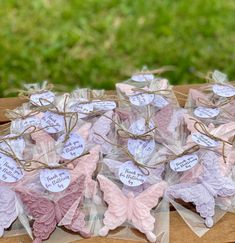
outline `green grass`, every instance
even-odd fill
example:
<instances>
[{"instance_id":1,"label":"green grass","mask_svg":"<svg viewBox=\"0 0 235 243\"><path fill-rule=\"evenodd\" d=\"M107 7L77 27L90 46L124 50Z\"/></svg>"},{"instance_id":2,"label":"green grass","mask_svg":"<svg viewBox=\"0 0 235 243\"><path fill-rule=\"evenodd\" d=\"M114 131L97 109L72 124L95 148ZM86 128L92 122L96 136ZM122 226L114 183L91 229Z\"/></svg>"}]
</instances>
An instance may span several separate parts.
<instances>
[{"instance_id":1,"label":"green grass","mask_svg":"<svg viewBox=\"0 0 235 243\"><path fill-rule=\"evenodd\" d=\"M66 89L70 90L77 86L90 86L96 88L105 88L110 89L114 88L114 83L127 78L132 72L141 69L145 64L151 69L166 65L174 65L176 70L165 74L173 84L198 82L203 81L195 75L198 71L204 73L215 68L225 71L231 79L235 79L235 1L231 0L176 0L71 0L6 0L0 2L0 96L6 95L7 90L20 87L23 82L34 82L47 79L56 84L67 85Z\"/></svg>"}]
</instances>

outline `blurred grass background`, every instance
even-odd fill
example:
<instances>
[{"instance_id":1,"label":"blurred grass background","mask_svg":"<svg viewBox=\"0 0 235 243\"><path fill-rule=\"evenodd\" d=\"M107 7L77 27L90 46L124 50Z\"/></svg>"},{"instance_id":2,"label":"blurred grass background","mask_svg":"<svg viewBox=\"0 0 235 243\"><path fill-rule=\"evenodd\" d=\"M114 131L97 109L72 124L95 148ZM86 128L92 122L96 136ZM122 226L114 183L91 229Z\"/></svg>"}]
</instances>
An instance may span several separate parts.
<instances>
[{"instance_id":1,"label":"blurred grass background","mask_svg":"<svg viewBox=\"0 0 235 243\"><path fill-rule=\"evenodd\" d=\"M68 91L76 86L90 86L96 88L113 89L115 82L126 79L133 71L140 70L145 64L150 70L166 65L172 65L176 67L175 71L164 74L173 84L203 82L196 75L197 71L205 73L216 68L227 73L231 79L235 79L235 0L212 0L208 1L202 0L163 0L32 0L9 0L0 2L0 96L4 96L9 89L20 87L25 82L36 82L46 79L53 83L65 85Z\"/></svg>"}]
</instances>

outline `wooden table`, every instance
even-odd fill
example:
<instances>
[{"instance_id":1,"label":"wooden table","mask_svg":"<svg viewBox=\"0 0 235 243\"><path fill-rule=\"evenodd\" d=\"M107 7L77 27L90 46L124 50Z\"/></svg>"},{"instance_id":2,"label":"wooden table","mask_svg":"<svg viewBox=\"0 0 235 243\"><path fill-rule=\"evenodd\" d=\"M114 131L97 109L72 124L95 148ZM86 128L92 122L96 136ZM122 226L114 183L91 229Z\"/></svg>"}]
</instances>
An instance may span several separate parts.
<instances>
[{"instance_id":1,"label":"wooden table","mask_svg":"<svg viewBox=\"0 0 235 243\"><path fill-rule=\"evenodd\" d=\"M170 211L170 243L210 243L235 242L235 214L228 213L208 232L201 238L197 237L184 222L176 211ZM24 102L25 100L17 98L0 98L0 123L8 122L8 118L4 114L6 109L13 109ZM110 238L93 237L95 238L86 239L72 242L87 243L122 243L129 242L132 243L140 241L121 240ZM5 237L0 239L0 243L28 243L33 241L26 235L20 235L22 236L9 237ZM189 85L175 86L173 90L180 92L184 94L187 94L190 88L198 88L202 85L194 84L196 85ZM45 242L54 243L65 243L61 237L60 239L49 240ZM181 99L178 100L183 107L184 103L185 102ZM176 93L177 98L182 97L179 93Z\"/></svg>"}]
</instances>

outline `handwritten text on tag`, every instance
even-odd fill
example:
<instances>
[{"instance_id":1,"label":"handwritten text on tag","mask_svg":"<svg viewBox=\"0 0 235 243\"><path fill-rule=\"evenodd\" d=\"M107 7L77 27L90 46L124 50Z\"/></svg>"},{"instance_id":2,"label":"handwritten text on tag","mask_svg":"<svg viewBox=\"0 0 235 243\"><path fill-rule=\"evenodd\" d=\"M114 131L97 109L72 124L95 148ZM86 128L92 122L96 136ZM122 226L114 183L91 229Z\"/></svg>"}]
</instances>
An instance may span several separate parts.
<instances>
[{"instance_id":1,"label":"handwritten text on tag","mask_svg":"<svg viewBox=\"0 0 235 243\"><path fill-rule=\"evenodd\" d=\"M170 165L171 169L177 172L187 171L188 170L194 167L198 162L198 156L195 154L191 154L193 155L185 155L174 160L170 161Z\"/></svg>"},{"instance_id":2,"label":"handwritten text on tag","mask_svg":"<svg viewBox=\"0 0 235 243\"><path fill-rule=\"evenodd\" d=\"M196 133L192 133L192 140L196 143L202 146L209 147L217 147L219 143L217 142L219 141L216 141L205 135L198 132L194 132Z\"/></svg>"},{"instance_id":3,"label":"handwritten text on tag","mask_svg":"<svg viewBox=\"0 0 235 243\"><path fill-rule=\"evenodd\" d=\"M69 186L71 179L69 171L65 169L44 169L40 171L40 180L43 187L49 191L54 192L59 192L64 190Z\"/></svg>"},{"instance_id":4,"label":"handwritten text on tag","mask_svg":"<svg viewBox=\"0 0 235 243\"><path fill-rule=\"evenodd\" d=\"M117 105L116 104L114 101L93 101L92 103L95 110L99 110L106 111L115 109Z\"/></svg>"},{"instance_id":5,"label":"handwritten text on tag","mask_svg":"<svg viewBox=\"0 0 235 243\"><path fill-rule=\"evenodd\" d=\"M157 95L155 94L153 102L153 105L161 109L162 108L168 105L169 103L163 96L159 95Z\"/></svg>"},{"instance_id":6,"label":"handwritten text on tag","mask_svg":"<svg viewBox=\"0 0 235 243\"><path fill-rule=\"evenodd\" d=\"M23 176L24 175L22 170L20 169L18 165L12 158L0 153L0 180L1 180L5 182L11 183L19 181Z\"/></svg>"},{"instance_id":7,"label":"handwritten text on tag","mask_svg":"<svg viewBox=\"0 0 235 243\"><path fill-rule=\"evenodd\" d=\"M130 96L129 97L130 102L134 105L139 106L144 106L149 104L153 101L154 97L154 94L153 94L142 93L138 94Z\"/></svg>"},{"instance_id":8,"label":"handwritten text on tag","mask_svg":"<svg viewBox=\"0 0 235 243\"><path fill-rule=\"evenodd\" d=\"M143 174L139 168L135 165L134 165L132 161L128 161L126 162L120 166L119 171L119 177L120 179L123 183L124 184L128 186L138 186L144 183L147 178L147 176Z\"/></svg>"},{"instance_id":9,"label":"handwritten text on tag","mask_svg":"<svg viewBox=\"0 0 235 243\"><path fill-rule=\"evenodd\" d=\"M197 107L194 111L194 115L201 118L213 118L219 115L220 111L218 108L211 108L201 107Z\"/></svg>"},{"instance_id":10,"label":"handwritten text on tag","mask_svg":"<svg viewBox=\"0 0 235 243\"><path fill-rule=\"evenodd\" d=\"M224 85L220 85L216 84L214 85L213 86L213 92L219 96L224 97L231 97L235 96L235 87L228 86Z\"/></svg>"},{"instance_id":11,"label":"handwritten text on tag","mask_svg":"<svg viewBox=\"0 0 235 243\"><path fill-rule=\"evenodd\" d=\"M83 139L80 135L73 133L71 133L68 140L65 143L60 154L64 159L70 159L70 160L75 158L81 155L83 152L85 148L85 143ZM63 141L64 137L65 136L63 136L59 138L58 141Z\"/></svg>"},{"instance_id":12,"label":"handwritten text on tag","mask_svg":"<svg viewBox=\"0 0 235 243\"><path fill-rule=\"evenodd\" d=\"M50 91L46 91L42 93L36 93L31 95L30 98L30 102L35 105L38 106L45 106L50 104L54 102L55 96L55 94Z\"/></svg>"},{"instance_id":13,"label":"handwritten text on tag","mask_svg":"<svg viewBox=\"0 0 235 243\"><path fill-rule=\"evenodd\" d=\"M41 120L41 124L44 129L45 130L49 133L57 133L61 132L64 128L64 121L63 116L59 115L49 111L46 111L44 114L44 115Z\"/></svg>"}]
</instances>

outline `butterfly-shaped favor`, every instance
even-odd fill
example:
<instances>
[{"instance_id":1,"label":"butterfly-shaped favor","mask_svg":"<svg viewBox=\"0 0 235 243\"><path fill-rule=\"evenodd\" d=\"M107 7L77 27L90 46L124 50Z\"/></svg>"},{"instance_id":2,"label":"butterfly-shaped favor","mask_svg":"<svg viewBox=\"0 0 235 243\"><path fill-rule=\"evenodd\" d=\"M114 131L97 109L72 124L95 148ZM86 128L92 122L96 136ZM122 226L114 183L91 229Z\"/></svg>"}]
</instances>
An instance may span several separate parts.
<instances>
[{"instance_id":1,"label":"butterfly-shaped favor","mask_svg":"<svg viewBox=\"0 0 235 243\"><path fill-rule=\"evenodd\" d=\"M69 163L69 167L70 166L72 170L70 172L72 181L76 180L77 176L84 175L85 177L85 189L84 194L86 198L93 198L94 196L94 201L95 199L98 204L100 200L96 195L98 186L96 181L93 178L93 174L95 171L100 158L100 149L101 149L99 145L97 145L90 149L89 154L83 156L73 161L73 167L74 165L73 169Z\"/></svg>"},{"instance_id":2,"label":"butterfly-shaped favor","mask_svg":"<svg viewBox=\"0 0 235 243\"><path fill-rule=\"evenodd\" d=\"M111 126L113 122L112 119L114 113L112 112L114 111L109 111L107 112L96 120L93 125L91 129L90 138L91 141L102 146L102 150L105 154L106 153L111 150L112 146L104 141L107 137L111 130ZM105 139L102 139L102 138L103 137Z\"/></svg>"},{"instance_id":3,"label":"butterfly-shaped favor","mask_svg":"<svg viewBox=\"0 0 235 243\"><path fill-rule=\"evenodd\" d=\"M64 216L69 217L69 224L63 226L64 227L75 232L79 232L82 236L87 237L89 236L89 232L86 228L86 224L84 218L85 216L81 209L81 206L83 195L85 176L80 176L77 181L72 182L62 193L61 198L54 200L49 198L49 195L45 196L30 190L17 190L16 193L18 194L22 201L28 214L28 215L32 216L34 221L33 226L33 233L35 238L34 242L38 243L49 238L49 237L61 220L65 221ZM71 207L73 209L71 213L70 211Z\"/></svg>"},{"instance_id":4,"label":"butterfly-shaped favor","mask_svg":"<svg viewBox=\"0 0 235 243\"><path fill-rule=\"evenodd\" d=\"M150 214L151 209L157 205L160 197L162 196L166 187L166 183L162 182L152 185L144 191L137 196L130 192L125 196L118 186L110 180L102 175L98 175L98 179L100 186L101 191L103 191L103 195L104 201L109 205L104 215L103 224L104 222L104 227L100 229L99 233L102 237L108 234L109 230L113 230L118 227L122 225L126 221L131 222L133 226L139 230L140 232L144 233L150 242L156 242L156 235L152 231L154 230L155 218Z\"/></svg>"},{"instance_id":5,"label":"butterfly-shaped favor","mask_svg":"<svg viewBox=\"0 0 235 243\"><path fill-rule=\"evenodd\" d=\"M4 229L5 229L9 228L14 221L15 221L18 216L17 210L16 207L16 197L15 192L11 190L11 189L5 186L0 186L0 237L2 237L4 233Z\"/></svg>"},{"instance_id":6,"label":"butterfly-shaped favor","mask_svg":"<svg viewBox=\"0 0 235 243\"><path fill-rule=\"evenodd\" d=\"M213 221L213 217L215 213L216 198L227 198L235 195L235 183L229 177L225 177L221 172L220 168L218 164L218 158L211 150L204 155L203 162L203 170L200 176L194 182L182 183L170 186L166 191L166 195L170 197L176 198L180 198L186 202L190 202L194 203L196 207L196 211L205 219L205 223L207 227L212 227L214 223Z\"/></svg>"}]
</instances>

